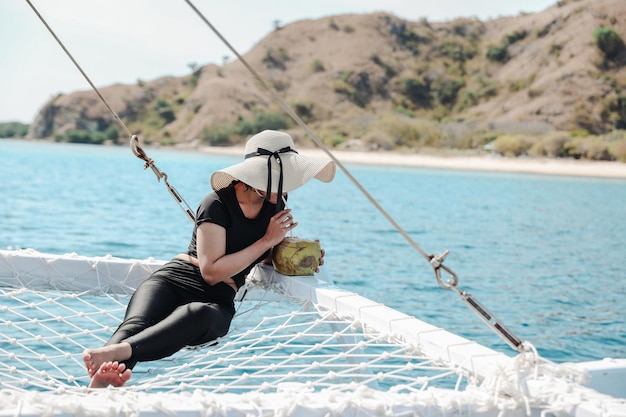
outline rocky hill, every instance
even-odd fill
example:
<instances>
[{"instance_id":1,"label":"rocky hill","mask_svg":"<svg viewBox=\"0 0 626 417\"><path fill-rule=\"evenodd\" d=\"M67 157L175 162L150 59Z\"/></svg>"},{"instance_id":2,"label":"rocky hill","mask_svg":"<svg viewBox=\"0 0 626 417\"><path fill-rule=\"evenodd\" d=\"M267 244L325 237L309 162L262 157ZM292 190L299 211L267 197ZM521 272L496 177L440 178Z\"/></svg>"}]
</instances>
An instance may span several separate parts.
<instances>
[{"instance_id":1,"label":"rocky hill","mask_svg":"<svg viewBox=\"0 0 626 417\"><path fill-rule=\"evenodd\" d=\"M410 21L388 14L341 15L314 20L302 20L274 30L243 56L314 131L330 145L337 146L358 142L360 146L417 149L427 147L479 148L503 134L540 135L558 131L574 135L603 135L626 126L626 0L561 0L543 12L483 21L465 17L446 22ZM226 144L238 142L259 128L289 128L298 139L305 135L282 111L264 88L238 60L219 65L196 67L188 77L166 77L133 85L113 85L100 90L133 133L140 133L142 140L165 143L193 143ZM73 131L104 132L118 124L92 91L60 95L46 103L30 128L29 135L34 138L61 137Z\"/></svg>"}]
</instances>

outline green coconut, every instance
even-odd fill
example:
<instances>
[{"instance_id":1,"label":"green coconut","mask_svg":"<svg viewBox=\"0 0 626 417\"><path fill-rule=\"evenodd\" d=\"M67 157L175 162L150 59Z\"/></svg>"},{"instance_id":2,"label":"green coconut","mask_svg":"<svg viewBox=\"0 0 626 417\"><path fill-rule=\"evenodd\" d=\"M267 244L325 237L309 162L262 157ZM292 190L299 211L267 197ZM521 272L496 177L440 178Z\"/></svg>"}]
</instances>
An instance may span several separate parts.
<instances>
[{"instance_id":1,"label":"green coconut","mask_svg":"<svg viewBox=\"0 0 626 417\"><path fill-rule=\"evenodd\" d=\"M281 273L288 276L312 276L318 267L321 257L321 248L319 242L291 237L287 237L273 249L272 256L273 265L276 270Z\"/></svg>"}]
</instances>

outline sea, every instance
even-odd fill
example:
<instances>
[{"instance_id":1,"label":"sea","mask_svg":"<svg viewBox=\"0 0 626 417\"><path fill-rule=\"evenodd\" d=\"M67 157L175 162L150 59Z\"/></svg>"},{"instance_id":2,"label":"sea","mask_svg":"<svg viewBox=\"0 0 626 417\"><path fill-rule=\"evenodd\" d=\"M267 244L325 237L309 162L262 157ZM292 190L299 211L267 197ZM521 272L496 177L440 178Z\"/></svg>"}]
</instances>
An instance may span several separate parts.
<instances>
[{"instance_id":1,"label":"sea","mask_svg":"<svg viewBox=\"0 0 626 417\"><path fill-rule=\"evenodd\" d=\"M518 338L532 344L544 358L560 363L626 357L626 180L485 172L345 163L347 171L427 255L449 252L444 264L458 276L457 289L473 296ZM99 146L0 139L0 249L34 249L45 253L166 259L187 249L193 225L163 184L126 146ZM328 184L313 180L289 195L289 205L298 224L292 236L319 240L326 253L324 271L336 285L513 356L517 354L466 305L456 291L440 287L430 264L394 227L341 169L334 181ZM209 179L213 171L241 161L241 157L159 148L144 149L193 211L210 189Z\"/></svg>"}]
</instances>

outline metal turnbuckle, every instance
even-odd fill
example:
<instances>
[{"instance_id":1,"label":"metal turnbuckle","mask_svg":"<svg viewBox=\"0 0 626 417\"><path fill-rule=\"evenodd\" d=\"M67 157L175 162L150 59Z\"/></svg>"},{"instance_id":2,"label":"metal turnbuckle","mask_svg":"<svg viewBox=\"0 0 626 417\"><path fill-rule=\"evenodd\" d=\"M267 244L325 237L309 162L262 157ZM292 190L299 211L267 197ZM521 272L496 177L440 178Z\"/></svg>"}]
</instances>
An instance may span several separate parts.
<instances>
[{"instance_id":1,"label":"metal turnbuckle","mask_svg":"<svg viewBox=\"0 0 626 417\"><path fill-rule=\"evenodd\" d=\"M158 183L162 178L166 187L169 192L183 212L187 215L190 220L195 224L195 216L189 205L187 203L173 186L168 182L168 178L166 173L158 169L151 158L148 156L140 145L137 135L132 135L130 145L132 151L134 155L145 162L144 169L151 168L157 178Z\"/></svg>"},{"instance_id":2,"label":"metal turnbuckle","mask_svg":"<svg viewBox=\"0 0 626 417\"><path fill-rule=\"evenodd\" d=\"M438 283L443 289L452 290L457 293L468 308L472 311L489 327L502 339L511 347L521 353L526 352L526 345L518 338L499 320L484 306L475 298L470 294L458 288L458 277L456 273L442 263L448 255L450 251L446 250L444 252L430 259L430 263L433 268ZM446 272L451 278L443 282L441 271Z\"/></svg>"},{"instance_id":3,"label":"metal turnbuckle","mask_svg":"<svg viewBox=\"0 0 626 417\"><path fill-rule=\"evenodd\" d=\"M521 353L525 352L526 348L523 342L517 337L497 318L483 305L474 297L470 294L455 287L453 290L459 294L463 301L477 316L512 348Z\"/></svg>"}]
</instances>

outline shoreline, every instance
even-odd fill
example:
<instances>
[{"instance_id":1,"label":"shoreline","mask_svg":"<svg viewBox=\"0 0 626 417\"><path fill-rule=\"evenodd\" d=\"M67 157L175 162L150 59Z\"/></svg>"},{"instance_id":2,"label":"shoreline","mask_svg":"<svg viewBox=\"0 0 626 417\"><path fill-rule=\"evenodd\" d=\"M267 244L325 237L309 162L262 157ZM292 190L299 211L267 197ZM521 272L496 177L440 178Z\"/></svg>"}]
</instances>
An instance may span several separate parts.
<instances>
[{"instance_id":1,"label":"shoreline","mask_svg":"<svg viewBox=\"0 0 626 417\"><path fill-rule=\"evenodd\" d=\"M536 158L522 157L514 158L495 155L465 156L452 156L425 154L405 153L393 151L367 151L331 150L333 156L343 164L361 164L387 166L437 169L502 173L510 173L561 176L566 176L625 180L626 176L626 164L618 161L598 161L551 158ZM152 149L197 152L219 155L240 156L244 155L244 145L221 147L179 145L171 147L141 145L148 151ZM318 148L300 148L301 153L312 156L330 159L326 152ZM12 139L28 141L30 139Z\"/></svg>"},{"instance_id":2,"label":"shoreline","mask_svg":"<svg viewBox=\"0 0 626 417\"><path fill-rule=\"evenodd\" d=\"M567 159L543 158L514 158L491 155L487 156L442 156L418 154L406 154L397 152L365 151L347 151L341 150L332 152L339 162L361 164L388 166L455 170L492 172L584 177L614 179L626 179L626 163L614 161L594 161ZM243 145L231 147L200 147L195 150L206 153L236 156L243 155L244 151ZM325 158L330 158L325 152L319 149L303 148L301 152L307 155Z\"/></svg>"}]
</instances>

